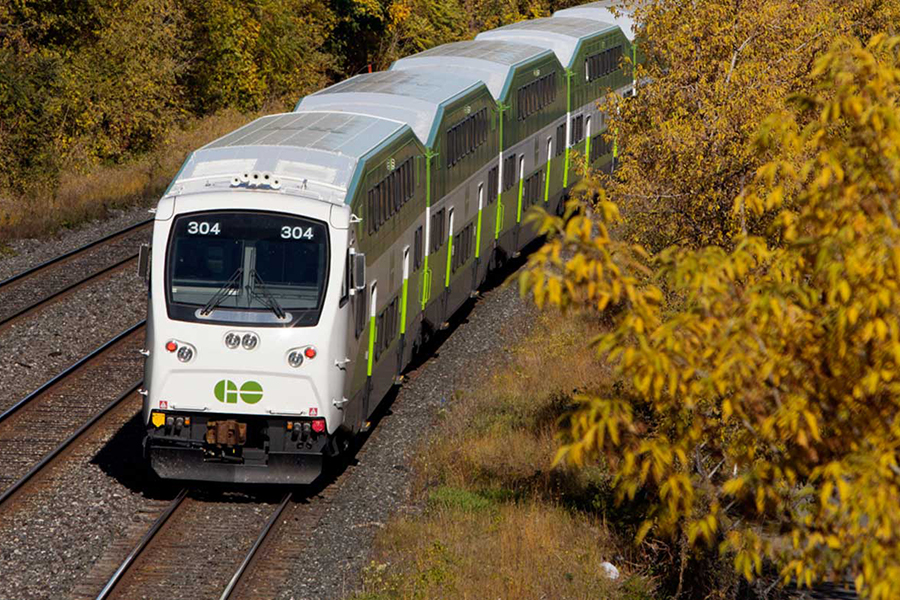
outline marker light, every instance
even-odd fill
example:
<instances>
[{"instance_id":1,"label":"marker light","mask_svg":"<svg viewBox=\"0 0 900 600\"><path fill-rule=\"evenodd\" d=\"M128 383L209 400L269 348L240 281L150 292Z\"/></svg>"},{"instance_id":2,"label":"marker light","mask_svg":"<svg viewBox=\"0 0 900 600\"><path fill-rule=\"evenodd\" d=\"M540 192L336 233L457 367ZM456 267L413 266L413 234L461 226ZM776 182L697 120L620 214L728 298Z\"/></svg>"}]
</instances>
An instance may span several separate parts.
<instances>
[{"instance_id":1,"label":"marker light","mask_svg":"<svg viewBox=\"0 0 900 600\"><path fill-rule=\"evenodd\" d=\"M175 352L178 348L178 344L173 340L171 340L166 343L165 347L168 352Z\"/></svg>"},{"instance_id":2,"label":"marker light","mask_svg":"<svg viewBox=\"0 0 900 600\"><path fill-rule=\"evenodd\" d=\"M312 422L312 430L317 433L321 433L325 431L325 419L314 419Z\"/></svg>"},{"instance_id":3,"label":"marker light","mask_svg":"<svg viewBox=\"0 0 900 600\"><path fill-rule=\"evenodd\" d=\"M247 350L252 350L257 346L258 342L257 336L251 333L248 333L243 336L242 341L243 348Z\"/></svg>"},{"instance_id":4,"label":"marker light","mask_svg":"<svg viewBox=\"0 0 900 600\"><path fill-rule=\"evenodd\" d=\"M236 333L231 332L227 334L224 341L226 346L230 349L234 349L238 347L241 343L241 337Z\"/></svg>"},{"instance_id":5,"label":"marker light","mask_svg":"<svg viewBox=\"0 0 900 600\"><path fill-rule=\"evenodd\" d=\"M182 362L189 362L193 357L194 351L188 346L183 346L178 350L177 355L178 359Z\"/></svg>"},{"instance_id":6,"label":"marker light","mask_svg":"<svg viewBox=\"0 0 900 600\"><path fill-rule=\"evenodd\" d=\"M288 356L288 362L290 366L296 368L302 365L303 361L303 354L299 351L292 351Z\"/></svg>"},{"instance_id":7,"label":"marker light","mask_svg":"<svg viewBox=\"0 0 900 600\"><path fill-rule=\"evenodd\" d=\"M305 349L304 353L306 357L310 359L314 359L316 357L317 353L315 347L311 346Z\"/></svg>"}]
</instances>

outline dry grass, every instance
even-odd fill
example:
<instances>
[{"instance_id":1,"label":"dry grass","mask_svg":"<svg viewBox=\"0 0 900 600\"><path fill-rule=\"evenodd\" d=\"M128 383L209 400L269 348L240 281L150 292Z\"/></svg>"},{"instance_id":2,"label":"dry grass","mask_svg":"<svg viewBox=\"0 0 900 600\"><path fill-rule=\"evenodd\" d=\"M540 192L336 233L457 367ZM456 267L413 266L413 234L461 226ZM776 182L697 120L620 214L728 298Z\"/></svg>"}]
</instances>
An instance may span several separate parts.
<instances>
[{"instance_id":1,"label":"dry grass","mask_svg":"<svg viewBox=\"0 0 900 600\"><path fill-rule=\"evenodd\" d=\"M48 188L32 193L27 197L0 194L0 241L19 238L44 236L60 229L74 226L88 220L102 218L111 209L153 204L165 190L187 156L191 151L247 122L251 117L232 110L225 110L208 117L192 121L174 132L153 152L125 164L104 166L72 164L63 174L55 190Z\"/></svg>"},{"instance_id":2,"label":"dry grass","mask_svg":"<svg viewBox=\"0 0 900 600\"><path fill-rule=\"evenodd\" d=\"M461 396L452 403L441 425L441 435L434 438L416 465L420 487L437 484L484 489L505 489L518 495L531 493L556 494L562 484L573 485L572 478L584 475L551 467L558 445L558 420L569 404L573 394L601 387L610 373L596 358L589 343L600 331L600 326L586 317L546 312L541 314L536 333L512 351L512 361L474 391Z\"/></svg>"},{"instance_id":3,"label":"dry grass","mask_svg":"<svg viewBox=\"0 0 900 600\"><path fill-rule=\"evenodd\" d=\"M650 581L626 565L634 551L627 539L623 542L596 514L576 507L595 504L593 497L607 476L601 468L577 471L552 466L558 443L558 418L567 408L575 391L588 392L606 385L609 373L595 358L589 344L601 327L586 317L543 312L535 334L511 351L511 360L477 388L453 399L415 465L417 494L424 499L424 512L395 518L377 535L375 558L365 573L363 589L356 596L357 600L388 598L571 598L646 599L654 597ZM599 563L607 560L619 566L623 576L614 583L603 576Z\"/></svg>"},{"instance_id":4,"label":"dry grass","mask_svg":"<svg viewBox=\"0 0 900 600\"><path fill-rule=\"evenodd\" d=\"M458 491L456 501L433 505L425 518L401 519L391 524L378 539L375 559L366 570L364 591L357 596L358 600L381 598L481 598L504 599L577 598L632 599L649 598L647 583L639 578L627 578L614 582L606 578L600 565L605 560L615 561L615 543L606 529L599 523L543 503L491 503L473 508Z\"/></svg>"}]
</instances>

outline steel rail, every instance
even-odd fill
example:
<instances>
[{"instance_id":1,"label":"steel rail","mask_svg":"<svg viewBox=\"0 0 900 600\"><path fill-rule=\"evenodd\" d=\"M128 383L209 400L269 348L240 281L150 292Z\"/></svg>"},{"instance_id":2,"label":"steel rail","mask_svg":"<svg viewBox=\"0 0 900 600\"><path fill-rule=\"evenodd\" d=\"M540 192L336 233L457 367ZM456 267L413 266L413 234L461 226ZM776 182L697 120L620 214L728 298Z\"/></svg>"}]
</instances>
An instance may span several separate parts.
<instances>
[{"instance_id":1,"label":"steel rail","mask_svg":"<svg viewBox=\"0 0 900 600\"><path fill-rule=\"evenodd\" d=\"M97 600L105 600L110 595L125 573L178 508L180 506L187 495L187 488L183 488L162 514L156 520L149 530L145 534L120 565L97 596Z\"/></svg>"},{"instance_id":2,"label":"steel rail","mask_svg":"<svg viewBox=\"0 0 900 600\"><path fill-rule=\"evenodd\" d=\"M10 316L0 319L0 328L4 327L14 321L69 292L76 288L81 286L117 269L121 268L127 263L136 260L140 254L133 254L113 264L91 274L84 278L70 284L62 289L40 299L36 302L21 309Z\"/></svg>"},{"instance_id":3,"label":"steel rail","mask_svg":"<svg viewBox=\"0 0 900 600\"><path fill-rule=\"evenodd\" d=\"M102 418L126 399L136 393L143 382L142 380L138 380L126 391L93 416L89 421L84 424L57 447L46 455L23 476L0 494L0 507L48 464L67 448L84 433Z\"/></svg>"},{"instance_id":4,"label":"steel rail","mask_svg":"<svg viewBox=\"0 0 900 600\"><path fill-rule=\"evenodd\" d=\"M20 409L25 406L89 362L113 346L137 331L146 324L146 320L142 320L128 329L120 333L77 361L30 393L2 413L0 413L0 423L6 420Z\"/></svg>"},{"instance_id":5,"label":"steel rail","mask_svg":"<svg viewBox=\"0 0 900 600\"><path fill-rule=\"evenodd\" d=\"M292 493L287 493L284 497L279 505L274 512L269 518L260 534L250 549L220 597L220 600L228 600L251 563L255 557L257 552L284 511L293 495Z\"/></svg>"},{"instance_id":6,"label":"steel rail","mask_svg":"<svg viewBox=\"0 0 900 600\"><path fill-rule=\"evenodd\" d=\"M42 270L102 244L136 230L153 222L152 218L132 225L113 233L93 241L85 245L53 258L27 270L0 281L0 289L17 281L30 276Z\"/></svg>"}]
</instances>

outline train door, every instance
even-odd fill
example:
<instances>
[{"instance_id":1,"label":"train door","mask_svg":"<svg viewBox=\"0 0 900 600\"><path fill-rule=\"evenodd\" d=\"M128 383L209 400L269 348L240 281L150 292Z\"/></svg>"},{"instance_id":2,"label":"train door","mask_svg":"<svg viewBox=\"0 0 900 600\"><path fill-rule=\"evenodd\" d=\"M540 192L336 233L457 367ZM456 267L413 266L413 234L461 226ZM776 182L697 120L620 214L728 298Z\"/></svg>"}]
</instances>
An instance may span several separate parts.
<instances>
[{"instance_id":1,"label":"train door","mask_svg":"<svg viewBox=\"0 0 900 600\"><path fill-rule=\"evenodd\" d=\"M586 144L585 149L586 165L589 170L591 163L591 116L586 116L585 127Z\"/></svg>"},{"instance_id":2,"label":"train door","mask_svg":"<svg viewBox=\"0 0 900 600\"><path fill-rule=\"evenodd\" d=\"M524 177L525 171L525 154L519 155L518 168L518 184L516 210L516 219L513 248L514 252L513 256L518 256L520 248L520 235L523 206Z\"/></svg>"},{"instance_id":3,"label":"train door","mask_svg":"<svg viewBox=\"0 0 900 600\"><path fill-rule=\"evenodd\" d=\"M377 306L377 281L372 281L369 293L369 315L368 332L366 358L366 391L364 395L364 411L363 409L364 420L368 420L371 413L377 405L380 395L376 381L373 377L374 373L374 364L375 346L377 334L376 322Z\"/></svg>"},{"instance_id":4,"label":"train door","mask_svg":"<svg viewBox=\"0 0 900 600\"><path fill-rule=\"evenodd\" d=\"M481 234L481 222L484 205L484 182L478 184L477 201L477 206L475 250L475 256L472 268L472 280L470 292L474 293L477 289L479 284L481 263L480 256Z\"/></svg>"},{"instance_id":5,"label":"train door","mask_svg":"<svg viewBox=\"0 0 900 600\"><path fill-rule=\"evenodd\" d=\"M455 208L451 207L448 214L448 234L447 236L446 259L444 267L444 291L442 295L442 307L441 311L442 317L442 326L446 325L452 310L450 297L451 293L451 276L452 272L451 268L453 255L455 250L453 243L455 212Z\"/></svg>"},{"instance_id":6,"label":"train door","mask_svg":"<svg viewBox=\"0 0 900 600\"><path fill-rule=\"evenodd\" d=\"M403 248L402 255L402 277L400 297L399 336L397 363L395 382L400 384L402 377L402 373L406 363L406 336L407 318L410 301L409 292L410 262L410 246L408 245Z\"/></svg>"}]
</instances>

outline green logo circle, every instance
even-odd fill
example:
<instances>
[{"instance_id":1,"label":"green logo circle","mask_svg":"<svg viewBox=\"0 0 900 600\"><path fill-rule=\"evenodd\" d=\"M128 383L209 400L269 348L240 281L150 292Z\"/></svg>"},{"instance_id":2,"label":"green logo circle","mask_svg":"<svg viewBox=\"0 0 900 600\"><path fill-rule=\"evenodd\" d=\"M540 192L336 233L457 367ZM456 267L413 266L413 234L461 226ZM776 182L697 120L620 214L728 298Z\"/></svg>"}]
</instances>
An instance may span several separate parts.
<instances>
[{"instance_id":1,"label":"green logo circle","mask_svg":"<svg viewBox=\"0 0 900 600\"><path fill-rule=\"evenodd\" d=\"M240 387L240 394L241 398L245 403L254 404L260 401L263 396L262 386L258 382L252 381L247 381Z\"/></svg>"},{"instance_id":2,"label":"green logo circle","mask_svg":"<svg viewBox=\"0 0 900 600\"><path fill-rule=\"evenodd\" d=\"M233 403L237 403L237 386L233 381L227 380L221 380L216 385L214 389L214 394L218 401L222 402Z\"/></svg>"}]
</instances>

